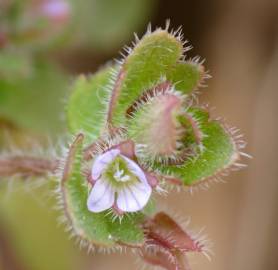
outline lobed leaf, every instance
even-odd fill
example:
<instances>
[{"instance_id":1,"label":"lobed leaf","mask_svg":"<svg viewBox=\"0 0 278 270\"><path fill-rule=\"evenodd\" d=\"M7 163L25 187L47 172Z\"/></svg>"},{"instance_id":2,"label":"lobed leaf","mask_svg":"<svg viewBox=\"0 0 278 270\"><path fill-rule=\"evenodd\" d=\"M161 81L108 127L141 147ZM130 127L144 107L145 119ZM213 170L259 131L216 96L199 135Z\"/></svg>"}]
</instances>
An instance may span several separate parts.
<instances>
[{"instance_id":1,"label":"lobed leaf","mask_svg":"<svg viewBox=\"0 0 278 270\"><path fill-rule=\"evenodd\" d=\"M186 62L180 62L175 65L169 69L166 76L168 81L175 85L175 89L182 92L184 94L191 94L200 85L202 80L203 80L205 72L204 71L204 67L200 64L190 61Z\"/></svg>"},{"instance_id":2,"label":"lobed leaf","mask_svg":"<svg viewBox=\"0 0 278 270\"><path fill-rule=\"evenodd\" d=\"M177 62L182 55L183 51L182 43L176 37L163 30L159 29L150 34L147 34L140 40L131 53L125 60L120 71L113 90L112 100L111 98L108 119L115 125L119 125L125 122L125 113L130 106L142 95L144 91L156 85L162 77L165 77L167 70Z\"/></svg>"},{"instance_id":3,"label":"lobed leaf","mask_svg":"<svg viewBox=\"0 0 278 270\"><path fill-rule=\"evenodd\" d=\"M192 116L201 132L201 144L202 146L197 155L186 160L183 165L175 166L159 166L159 168L163 173L171 175L181 180L185 185L189 186L194 185L211 178L215 176L220 172L228 168L238 159L239 155L235 142L232 137L219 121L213 120L209 120L207 112L197 108L187 110Z\"/></svg>"}]
</instances>

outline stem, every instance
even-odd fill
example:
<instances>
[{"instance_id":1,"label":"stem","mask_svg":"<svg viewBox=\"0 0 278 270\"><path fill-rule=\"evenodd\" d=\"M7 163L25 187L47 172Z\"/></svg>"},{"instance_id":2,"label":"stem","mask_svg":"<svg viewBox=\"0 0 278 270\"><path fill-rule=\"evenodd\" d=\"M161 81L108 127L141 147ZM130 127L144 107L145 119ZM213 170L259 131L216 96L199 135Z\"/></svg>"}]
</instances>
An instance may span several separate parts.
<instances>
[{"instance_id":1,"label":"stem","mask_svg":"<svg viewBox=\"0 0 278 270\"><path fill-rule=\"evenodd\" d=\"M9 157L0 159L0 177L8 177L18 175L24 178L35 176L39 177L46 176L49 174L54 174L57 169L59 164L59 160L50 160L42 158L26 156L13 156Z\"/></svg>"}]
</instances>

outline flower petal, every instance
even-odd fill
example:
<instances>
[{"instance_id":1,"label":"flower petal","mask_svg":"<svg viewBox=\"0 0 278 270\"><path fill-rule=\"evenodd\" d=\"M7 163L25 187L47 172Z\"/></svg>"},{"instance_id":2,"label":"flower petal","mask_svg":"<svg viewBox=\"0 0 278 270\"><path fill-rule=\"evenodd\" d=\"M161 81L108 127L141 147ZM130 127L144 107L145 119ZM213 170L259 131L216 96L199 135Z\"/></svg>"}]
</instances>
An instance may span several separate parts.
<instances>
[{"instance_id":1,"label":"flower petal","mask_svg":"<svg viewBox=\"0 0 278 270\"><path fill-rule=\"evenodd\" d=\"M121 210L125 212L135 212L140 210L144 208L144 207L147 203L151 195L152 189L149 185L142 182L139 182L131 186L125 188L118 192L117 203L117 207Z\"/></svg>"},{"instance_id":2,"label":"flower petal","mask_svg":"<svg viewBox=\"0 0 278 270\"><path fill-rule=\"evenodd\" d=\"M138 179L145 184L149 185L148 184L148 182L144 172L137 163L130 159L122 155L120 156L125 160L130 171L136 176L137 176Z\"/></svg>"},{"instance_id":3,"label":"flower petal","mask_svg":"<svg viewBox=\"0 0 278 270\"><path fill-rule=\"evenodd\" d=\"M95 180L99 179L103 171L107 166L110 163L115 159L120 152L118 149L112 149L97 157L93 164L92 169L92 179Z\"/></svg>"},{"instance_id":4,"label":"flower petal","mask_svg":"<svg viewBox=\"0 0 278 270\"><path fill-rule=\"evenodd\" d=\"M102 179L99 179L95 184L92 189L87 201L87 206L89 210L89 211L97 213L105 210L111 208L114 202L115 194L115 192L111 186L108 182Z\"/></svg>"}]
</instances>

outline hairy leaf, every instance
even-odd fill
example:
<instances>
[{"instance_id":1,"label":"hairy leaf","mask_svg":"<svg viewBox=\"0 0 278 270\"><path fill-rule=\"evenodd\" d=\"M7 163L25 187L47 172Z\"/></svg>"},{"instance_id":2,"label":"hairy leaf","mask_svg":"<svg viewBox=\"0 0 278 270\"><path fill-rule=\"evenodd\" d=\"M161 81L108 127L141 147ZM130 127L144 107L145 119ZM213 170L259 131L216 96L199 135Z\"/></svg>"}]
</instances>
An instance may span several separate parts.
<instances>
[{"instance_id":1,"label":"hairy leaf","mask_svg":"<svg viewBox=\"0 0 278 270\"><path fill-rule=\"evenodd\" d=\"M197 154L193 158L188 158L182 165L176 166L159 166L162 172L166 173L174 177L181 179L184 184L190 186L211 178L228 168L237 160L239 156L235 141L223 125L219 122L215 120L211 120L207 118L208 116L207 112L197 108L187 110L200 131L200 142L201 146Z\"/></svg>"},{"instance_id":2,"label":"hairy leaf","mask_svg":"<svg viewBox=\"0 0 278 270\"><path fill-rule=\"evenodd\" d=\"M125 111L142 95L144 91L156 85L162 77L165 77L169 67L175 64L181 56L183 51L182 44L177 38L165 31L160 29L150 34L148 32L138 43L130 54L125 60L120 71L113 90L113 95L110 104L108 119L115 125L120 124L125 122Z\"/></svg>"},{"instance_id":3,"label":"hairy leaf","mask_svg":"<svg viewBox=\"0 0 278 270\"><path fill-rule=\"evenodd\" d=\"M106 119L105 112L104 113L106 106L105 101L107 94L109 82L111 78L111 67L106 67L97 73L93 76L87 78L83 75L79 76L76 81L73 88L73 92L71 96L67 107L67 111L68 123L70 131L74 134L82 131L85 134L86 142L91 142L98 138L104 125Z\"/></svg>"},{"instance_id":4,"label":"hairy leaf","mask_svg":"<svg viewBox=\"0 0 278 270\"><path fill-rule=\"evenodd\" d=\"M172 83L175 85L175 89L185 94L189 94L193 92L200 84L205 75L203 66L197 63L188 61L189 62L180 62L178 63L174 66L169 69L167 73L167 79Z\"/></svg>"}]
</instances>

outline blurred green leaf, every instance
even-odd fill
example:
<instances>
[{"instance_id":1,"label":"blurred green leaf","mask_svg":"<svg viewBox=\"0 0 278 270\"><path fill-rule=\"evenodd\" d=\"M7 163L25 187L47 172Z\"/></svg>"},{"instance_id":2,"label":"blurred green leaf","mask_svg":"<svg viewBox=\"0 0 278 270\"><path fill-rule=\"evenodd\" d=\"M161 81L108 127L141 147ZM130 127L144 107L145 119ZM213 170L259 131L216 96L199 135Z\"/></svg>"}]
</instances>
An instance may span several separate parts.
<instances>
[{"instance_id":1,"label":"blurred green leaf","mask_svg":"<svg viewBox=\"0 0 278 270\"><path fill-rule=\"evenodd\" d=\"M29 56L25 54L12 51L3 51L1 52L0 53L0 80L6 80L10 81L17 80L21 78L27 78L31 75L32 71L32 65L31 60Z\"/></svg>"},{"instance_id":2,"label":"blurred green leaf","mask_svg":"<svg viewBox=\"0 0 278 270\"><path fill-rule=\"evenodd\" d=\"M74 31L73 40L76 45L81 46L87 45L87 46L96 48L98 50L112 50L123 44L125 42L130 39L132 33L141 26L145 25L148 21L151 12L154 5L155 0L97 0L87 1L71 0L72 6L72 17L73 15L72 26L77 31Z\"/></svg>"},{"instance_id":3,"label":"blurred green leaf","mask_svg":"<svg viewBox=\"0 0 278 270\"><path fill-rule=\"evenodd\" d=\"M52 132L58 132L64 130L64 124L62 119L64 106L63 101L66 95L66 91L68 87L68 80L67 76L54 66L42 61L36 61L33 67L33 71L31 75L25 78L18 78L14 76L13 80L7 80L3 78L0 78L0 116L1 116L12 121L17 125L28 129L49 134Z\"/></svg>"}]
</instances>

